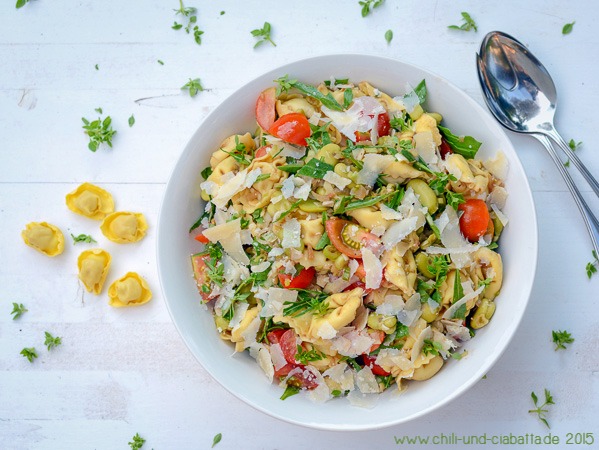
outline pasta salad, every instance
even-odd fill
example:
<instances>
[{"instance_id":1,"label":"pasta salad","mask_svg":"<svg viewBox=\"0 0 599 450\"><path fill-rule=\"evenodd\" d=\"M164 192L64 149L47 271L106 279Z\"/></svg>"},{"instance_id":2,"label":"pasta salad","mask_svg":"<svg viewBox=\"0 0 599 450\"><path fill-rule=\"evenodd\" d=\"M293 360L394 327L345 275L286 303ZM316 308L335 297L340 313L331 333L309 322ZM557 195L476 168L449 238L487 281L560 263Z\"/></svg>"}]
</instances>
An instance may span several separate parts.
<instances>
[{"instance_id":1,"label":"pasta salad","mask_svg":"<svg viewBox=\"0 0 599 450\"><path fill-rule=\"evenodd\" d=\"M392 97L366 82L332 79L315 86L284 76L258 96L255 109L257 130L227 137L212 155L200 187L206 208L189 232L204 246L191 258L195 279L203 303L207 304L221 338L234 343L236 352L248 351L269 379L284 388L283 399L304 390L317 403L336 397L347 397L354 404L363 406L392 385L404 390L408 380L423 381L435 375L450 358L459 359L466 354L459 348L492 319L503 276L502 258L495 250L508 217L502 212L507 196L503 181L508 167L502 152L487 162L475 158L481 143L471 136L457 136L444 126L441 114L424 110L427 93L425 80L413 87L407 84L403 95Z\"/></svg>"}]
</instances>

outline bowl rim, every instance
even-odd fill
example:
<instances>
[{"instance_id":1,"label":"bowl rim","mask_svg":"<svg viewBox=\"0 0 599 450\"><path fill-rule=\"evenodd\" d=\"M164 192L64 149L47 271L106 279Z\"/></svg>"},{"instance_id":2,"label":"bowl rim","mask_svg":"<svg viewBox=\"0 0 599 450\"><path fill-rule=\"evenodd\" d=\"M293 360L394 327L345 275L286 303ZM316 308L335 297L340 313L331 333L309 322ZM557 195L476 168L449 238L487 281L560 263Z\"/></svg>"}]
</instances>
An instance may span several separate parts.
<instances>
[{"instance_id":1,"label":"bowl rim","mask_svg":"<svg viewBox=\"0 0 599 450\"><path fill-rule=\"evenodd\" d=\"M311 429L330 431L364 431L382 429L412 421L446 405L464 393L480 380L499 360L508 347L520 325L528 306L536 277L538 261L538 223L534 199L528 178L521 161L508 134L487 109L482 106L463 90L444 77L422 67L396 58L355 52L322 54L290 61L278 66L271 67L241 84L238 88L221 100L208 115L199 122L195 131L188 140L171 170L164 190L159 209L156 238L156 262L161 291L173 324L189 351L206 372L232 395L257 410L279 420ZM334 58L339 56L348 57L377 59L383 63L402 64L411 67L439 80L462 94L471 109L491 120L493 130L502 135L515 156L514 161L510 160L510 165L516 164L524 176L522 181L525 187L526 200L532 204L530 230L535 233L529 241L531 245L531 280L522 292L525 300L521 313L513 323L511 330L504 338L505 343L491 360L485 360L474 374L454 391L437 402L415 413L403 418L364 425L322 424L285 417L271 411L252 400L243 392L235 391L221 381L194 353L191 337L185 335L176 319L165 291L164 275L161 262L161 236L162 222L166 220L163 213L167 197L175 174L182 163L182 156L190 151L196 136L206 121L225 103L250 84L272 72L284 73L288 66L314 63L325 58Z\"/></svg>"}]
</instances>

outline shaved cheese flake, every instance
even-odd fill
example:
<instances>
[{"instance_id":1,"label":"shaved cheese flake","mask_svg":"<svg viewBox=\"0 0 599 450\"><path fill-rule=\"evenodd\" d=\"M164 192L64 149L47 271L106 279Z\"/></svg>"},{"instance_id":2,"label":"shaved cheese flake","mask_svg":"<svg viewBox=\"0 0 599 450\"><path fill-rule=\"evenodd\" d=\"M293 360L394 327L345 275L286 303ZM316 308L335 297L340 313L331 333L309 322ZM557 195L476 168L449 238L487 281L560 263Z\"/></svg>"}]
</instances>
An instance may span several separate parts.
<instances>
[{"instance_id":1,"label":"shaved cheese flake","mask_svg":"<svg viewBox=\"0 0 599 450\"><path fill-rule=\"evenodd\" d=\"M483 166L497 178L504 180L507 176L509 169L509 165L506 157L503 151L498 151L493 159L489 159L483 162Z\"/></svg>"},{"instance_id":2,"label":"shaved cheese flake","mask_svg":"<svg viewBox=\"0 0 599 450\"><path fill-rule=\"evenodd\" d=\"M283 248L298 248L301 244L301 226L297 219L286 220L282 227L283 233L283 238L281 244Z\"/></svg>"},{"instance_id":3,"label":"shaved cheese flake","mask_svg":"<svg viewBox=\"0 0 599 450\"><path fill-rule=\"evenodd\" d=\"M330 399L331 397L329 388L320 372L312 366L307 366L307 368L313 376L313 379L318 383L316 388L312 389L308 391L308 397L312 402L317 403L323 403Z\"/></svg>"},{"instance_id":4,"label":"shaved cheese flake","mask_svg":"<svg viewBox=\"0 0 599 450\"><path fill-rule=\"evenodd\" d=\"M408 327L412 326L421 315L421 308L420 295L419 293L415 293L407 300L403 309L396 314L398 321L404 325Z\"/></svg>"},{"instance_id":5,"label":"shaved cheese flake","mask_svg":"<svg viewBox=\"0 0 599 450\"><path fill-rule=\"evenodd\" d=\"M224 270L223 274L226 282L231 284L236 285L243 279L249 277L249 271L246 266L240 264L232 258L225 254L222 259Z\"/></svg>"},{"instance_id":6,"label":"shaved cheese flake","mask_svg":"<svg viewBox=\"0 0 599 450\"><path fill-rule=\"evenodd\" d=\"M257 343L253 343L250 347L250 356L254 357L261 368L271 383L272 383L274 375L274 370L273 365L270 354L268 350L263 344Z\"/></svg>"},{"instance_id":7,"label":"shaved cheese flake","mask_svg":"<svg viewBox=\"0 0 599 450\"><path fill-rule=\"evenodd\" d=\"M293 195L295 198L303 200L307 200L309 195L311 192L311 182L305 182L304 184L299 187L296 187L296 188Z\"/></svg>"},{"instance_id":8,"label":"shaved cheese flake","mask_svg":"<svg viewBox=\"0 0 599 450\"><path fill-rule=\"evenodd\" d=\"M411 360L413 363L421 353L424 345L424 341L432 339L433 335L433 332L429 324L422 332L421 332L415 341L412 348L411 355Z\"/></svg>"},{"instance_id":9,"label":"shaved cheese flake","mask_svg":"<svg viewBox=\"0 0 599 450\"><path fill-rule=\"evenodd\" d=\"M445 328L447 336L448 336L457 342L462 343L470 340L471 338L470 332L468 328L456 323L449 320L443 320L441 321Z\"/></svg>"},{"instance_id":10,"label":"shaved cheese flake","mask_svg":"<svg viewBox=\"0 0 599 450\"><path fill-rule=\"evenodd\" d=\"M402 297L398 295L387 295L384 299L383 303L378 306L376 310L376 314L391 315L395 315L404 309L405 303Z\"/></svg>"},{"instance_id":11,"label":"shaved cheese flake","mask_svg":"<svg viewBox=\"0 0 599 450\"><path fill-rule=\"evenodd\" d=\"M452 349L457 347L456 343L450 339L442 333L437 330L433 330L433 340L441 345L441 349L439 351L442 357L446 359L449 355L449 353Z\"/></svg>"},{"instance_id":12,"label":"shaved cheese flake","mask_svg":"<svg viewBox=\"0 0 599 450\"><path fill-rule=\"evenodd\" d=\"M345 111L338 111L332 110L324 106L321 107L321 111L332 120L333 125L343 134L355 143L356 138L355 133L369 131L373 129L376 123L374 116L385 112L384 107L380 104L376 98L368 96L364 96L355 98L351 107Z\"/></svg>"},{"instance_id":13,"label":"shaved cheese flake","mask_svg":"<svg viewBox=\"0 0 599 450\"><path fill-rule=\"evenodd\" d=\"M296 302L298 293L299 292L281 288L272 287L268 289L266 297L265 298L259 297L265 302L260 312L260 317L271 317L277 315L282 315L283 307L285 302Z\"/></svg>"},{"instance_id":14,"label":"shaved cheese flake","mask_svg":"<svg viewBox=\"0 0 599 450\"><path fill-rule=\"evenodd\" d=\"M262 174L262 170L260 168L256 168L256 169L251 170L247 175L245 182L245 186L246 188L250 188L256 181L258 177Z\"/></svg>"},{"instance_id":15,"label":"shaved cheese flake","mask_svg":"<svg viewBox=\"0 0 599 450\"><path fill-rule=\"evenodd\" d=\"M285 199L292 197L295 189L294 179L294 175L290 175L289 177L284 180L282 184L281 191L282 194Z\"/></svg>"},{"instance_id":16,"label":"shaved cheese flake","mask_svg":"<svg viewBox=\"0 0 599 450\"><path fill-rule=\"evenodd\" d=\"M397 366L402 371L412 370L414 367L412 362L406 357L404 352L398 349L392 348L386 348L380 350L377 356L375 363L384 369L388 371Z\"/></svg>"},{"instance_id":17,"label":"shaved cheese flake","mask_svg":"<svg viewBox=\"0 0 599 450\"><path fill-rule=\"evenodd\" d=\"M252 273L259 273L263 272L268 269L271 265L271 263L267 261L264 261L264 262L251 266L250 267Z\"/></svg>"},{"instance_id":18,"label":"shaved cheese flake","mask_svg":"<svg viewBox=\"0 0 599 450\"><path fill-rule=\"evenodd\" d=\"M373 186L381 172L390 164L395 161L394 157L390 155L369 154L364 155L364 164L362 168L358 173L357 178L357 183L370 186Z\"/></svg>"},{"instance_id":19,"label":"shaved cheese flake","mask_svg":"<svg viewBox=\"0 0 599 450\"><path fill-rule=\"evenodd\" d=\"M364 265L364 269L366 273L365 282L366 280L366 289L378 289L382 280L382 266L381 262L374 254L369 248L365 247L362 250L362 260Z\"/></svg>"},{"instance_id":20,"label":"shaved cheese flake","mask_svg":"<svg viewBox=\"0 0 599 450\"><path fill-rule=\"evenodd\" d=\"M212 199L212 203L219 208L224 208L231 198L239 192L245 188L245 186L247 175L247 168L238 173L231 179L222 185L219 190L217 195Z\"/></svg>"},{"instance_id":21,"label":"shaved cheese flake","mask_svg":"<svg viewBox=\"0 0 599 450\"><path fill-rule=\"evenodd\" d=\"M339 189L342 190L346 187L351 183L351 180L347 179L348 178L343 177L332 171L328 171L324 176L323 179L328 182L330 183Z\"/></svg>"},{"instance_id":22,"label":"shaved cheese flake","mask_svg":"<svg viewBox=\"0 0 599 450\"><path fill-rule=\"evenodd\" d=\"M403 106L410 115L416 107L416 106L420 104L420 100L417 94L409 83L406 83L405 87L406 89L406 94L403 96L399 96L392 98L395 102Z\"/></svg>"},{"instance_id":23,"label":"shaved cheese flake","mask_svg":"<svg viewBox=\"0 0 599 450\"><path fill-rule=\"evenodd\" d=\"M203 235L213 243L219 242L222 246L225 252L239 263L244 265L248 265L250 261L242 246L241 237L241 233L240 218L209 228L203 231Z\"/></svg>"},{"instance_id":24,"label":"shaved cheese flake","mask_svg":"<svg viewBox=\"0 0 599 450\"><path fill-rule=\"evenodd\" d=\"M357 386L361 393L366 394L370 394L379 393L380 389L377 380L370 367L365 366L356 374L355 381Z\"/></svg>"},{"instance_id":25,"label":"shaved cheese flake","mask_svg":"<svg viewBox=\"0 0 599 450\"><path fill-rule=\"evenodd\" d=\"M388 251L389 250L415 230L419 228L418 223L418 217L414 216L394 223L390 226L382 237L382 241Z\"/></svg>"},{"instance_id":26,"label":"shaved cheese flake","mask_svg":"<svg viewBox=\"0 0 599 450\"><path fill-rule=\"evenodd\" d=\"M375 341L365 331L359 332L354 330L347 333L342 336L338 336L332 340L331 348L344 356L355 357L364 353L367 353Z\"/></svg>"},{"instance_id":27,"label":"shaved cheese flake","mask_svg":"<svg viewBox=\"0 0 599 450\"><path fill-rule=\"evenodd\" d=\"M506 215L494 204L492 204L491 207L504 227L508 224L508 219Z\"/></svg>"},{"instance_id":28,"label":"shaved cheese flake","mask_svg":"<svg viewBox=\"0 0 599 450\"><path fill-rule=\"evenodd\" d=\"M200 187L201 189L210 196L214 197L218 192L219 188L218 184L212 181L206 181L202 183L201 182Z\"/></svg>"},{"instance_id":29,"label":"shaved cheese flake","mask_svg":"<svg viewBox=\"0 0 599 450\"><path fill-rule=\"evenodd\" d=\"M243 342L244 348L248 347L252 344L256 342L256 336L258 332L259 328L261 324L261 320L259 317L255 317L245 330L241 334L242 339L243 337Z\"/></svg>"},{"instance_id":30,"label":"shaved cheese flake","mask_svg":"<svg viewBox=\"0 0 599 450\"><path fill-rule=\"evenodd\" d=\"M462 176L462 172L457 163L456 163L454 158L448 157L444 160L444 166L448 173L452 175L458 180L460 180Z\"/></svg>"},{"instance_id":31,"label":"shaved cheese flake","mask_svg":"<svg viewBox=\"0 0 599 450\"><path fill-rule=\"evenodd\" d=\"M286 365L287 363L282 350L280 344L271 344L269 349L270 351L271 357L274 367L277 371Z\"/></svg>"},{"instance_id":32,"label":"shaved cheese flake","mask_svg":"<svg viewBox=\"0 0 599 450\"><path fill-rule=\"evenodd\" d=\"M444 319L450 320L453 319L456 312L460 307L476 297L485 289L485 286L483 285L476 290L464 296L459 300L453 304L446 310L442 317Z\"/></svg>"},{"instance_id":33,"label":"shaved cheese flake","mask_svg":"<svg viewBox=\"0 0 599 450\"><path fill-rule=\"evenodd\" d=\"M265 134L264 136L266 143L277 147L282 149L278 156L291 157L297 159L301 158L305 155L306 151L306 147L297 147L290 144L286 142L281 139L271 135Z\"/></svg>"},{"instance_id":34,"label":"shaved cheese flake","mask_svg":"<svg viewBox=\"0 0 599 450\"><path fill-rule=\"evenodd\" d=\"M354 372L348 368L350 367L345 363L340 363L326 370L323 374L323 376L328 377L333 381L339 384L341 391L347 391L345 390L352 391L354 388Z\"/></svg>"},{"instance_id":35,"label":"shaved cheese flake","mask_svg":"<svg viewBox=\"0 0 599 450\"><path fill-rule=\"evenodd\" d=\"M377 394L363 394L357 390L353 390L346 396L351 405L363 408L370 409L374 408L380 396Z\"/></svg>"},{"instance_id":36,"label":"shaved cheese flake","mask_svg":"<svg viewBox=\"0 0 599 450\"><path fill-rule=\"evenodd\" d=\"M284 253L284 249L277 247L275 247L271 249L267 256L269 258L276 258L276 257L281 255Z\"/></svg>"},{"instance_id":37,"label":"shaved cheese flake","mask_svg":"<svg viewBox=\"0 0 599 450\"><path fill-rule=\"evenodd\" d=\"M272 198L271 201L272 204L275 204L279 202L283 199L283 195L277 195L277 196Z\"/></svg>"},{"instance_id":38,"label":"shaved cheese flake","mask_svg":"<svg viewBox=\"0 0 599 450\"><path fill-rule=\"evenodd\" d=\"M415 149L420 157L429 165L436 165L439 160L436 150L436 146L432 136L432 132L427 130L415 134L413 137L415 144Z\"/></svg>"},{"instance_id":39,"label":"shaved cheese flake","mask_svg":"<svg viewBox=\"0 0 599 450\"><path fill-rule=\"evenodd\" d=\"M337 331L328 321L324 321L317 331L317 336L323 339L332 339L337 335Z\"/></svg>"},{"instance_id":40,"label":"shaved cheese flake","mask_svg":"<svg viewBox=\"0 0 599 450\"><path fill-rule=\"evenodd\" d=\"M352 258L351 258L348 264L349 270L350 268L349 278L351 279L356 272L356 271L359 267L359 265L358 261Z\"/></svg>"},{"instance_id":41,"label":"shaved cheese flake","mask_svg":"<svg viewBox=\"0 0 599 450\"><path fill-rule=\"evenodd\" d=\"M492 190L487 198L487 203L491 205L495 204L498 208L503 209L507 200L508 195L506 189L500 186L495 186L493 190Z\"/></svg>"},{"instance_id":42,"label":"shaved cheese flake","mask_svg":"<svg viewBox=\"0 0 599 450\"><path fill-rule=\"evenodd\" d=\"M380 207L381 215L383 219L390 220L401 220L403 217L401 213L391 208L384 204L381 204Z\"/></svg>"}]
</instances>

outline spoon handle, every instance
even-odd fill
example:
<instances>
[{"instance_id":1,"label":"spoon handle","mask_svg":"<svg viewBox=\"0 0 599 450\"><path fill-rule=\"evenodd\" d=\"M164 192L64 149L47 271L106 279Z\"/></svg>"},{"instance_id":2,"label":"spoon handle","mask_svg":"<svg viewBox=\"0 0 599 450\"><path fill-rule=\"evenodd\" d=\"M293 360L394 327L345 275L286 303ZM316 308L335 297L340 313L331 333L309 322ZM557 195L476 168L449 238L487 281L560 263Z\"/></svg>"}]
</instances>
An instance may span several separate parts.
<instances>
[{"instance_id":1,"label":"spoon handle","mask_svg":"<svg viewBox=\"0 0 599 450\"><path fill-rule=\"evenodd\" d=\"M575 201L583 217L593 245L594 250L599 254L599 222L588 206L572 179L569 173L563 165L562 161L558 156L549 139L543 135L532 135L535 137L544 145L558 168L574 198Z\"/></svg>"},{"instance_id":2,"label":"spoon handle","mask_svg":"<svg viewBox=\"0 0 599 450\"><path fill-rule=\"evenodd\" d=\"M571 149L558 132L553 128L547 135L561 148L572 161L577 168L589 184L597 196L599 196L599 183L588 170L582 162Z\"/></svg>"}]
</instances>

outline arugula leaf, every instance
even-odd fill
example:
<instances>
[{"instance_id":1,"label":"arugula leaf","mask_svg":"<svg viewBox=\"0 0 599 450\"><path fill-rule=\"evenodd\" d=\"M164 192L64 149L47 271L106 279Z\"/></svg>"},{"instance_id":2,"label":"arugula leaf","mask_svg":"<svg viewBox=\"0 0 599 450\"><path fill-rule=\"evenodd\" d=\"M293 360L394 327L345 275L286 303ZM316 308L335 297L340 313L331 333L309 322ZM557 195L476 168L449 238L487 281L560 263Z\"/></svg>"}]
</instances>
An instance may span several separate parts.
<instances>
[{"instance_id":1,"label":"arugula leaf","mask_svg":"<svg viewBox=\"0 0 599 450\"><path fill-rule=\"evenodd\" d=\"M565 35L569 34L572 32L575 22L574 20L573 22L565 24L562 29L562 34Z\"/></svg>"},{"instance_id":2,"label":"arugula leaf","mask_svg":"<svg viewBox=\"0 0 599 450\"><path fill-rule=\"evenodd\" d=\"M323 179L325 175L328 171L333 171L334 167L327 163L316 158L312 158L303 166L297 171L297 174L310 177L319 179Z\"/></svg>"},{"instance_id":3,"label":"arugula leaf","mask_svg":"<svg viewBox=\"0 0 599 450\"><path fill-rule=\"evenodd\" d=\"M258 41L255 43L254 48L258 47L265 42L269 42L276 47L275 42L271 38L271 25L269 22L265 22L262 28L255 29L251 31L252 36L258 38Z\"/></svg>"},{"instance_id":4,"label":"arugula leaf","mask_svg":"<svg viewBox=\"0 0 599 450\"><path fill-rule=\"evenodd\" d=\"M467 312L466 305L465 303L458 307L457 309L454 313L452 317L452 319L465 319L466 314Z\"/></svg>"},{"instance_id":5,"label":"arugula leaf","mask_svg":"<svg viewBox=\"0 0 599 450\"><path fill-rule=\"evenodd\" d=\"M336 211L337 214L341 214L349 211L366 207L372 206L378 203L383 201L396 193L396 191L386 193L372 197L347 203L342 209L338 208Z\"/></svg>"},{"instance_id":6,"label":"arugula leaf","mask_svg":"<svg viewBox=\"0 0 599 450\"><path fill-rule=\"evenodd\" d=\"M436 226L432 217L428 212L425 217L426 217L426 220L437 239L441 240L441 234L439 228Z\"/></svg>"},{"instance_id":7,"label":"arugula leaf","mask_svg":"<svg viewBox=\"0 0 599 450\"><path fill-rule=\"evenodd\" d=\"M414 89L414 91L417 95L419 99L419 103L422 104L426 101L427 96L427 92L426 81L424 78Z\"/></svg>"},{"instance_id":8,"label":"arugula leaf","mask_svg":"<svg viewBox=\"0 0 599 450\"><path fill-rule=\"evenodd\" d=\"M213 170L211 167L212 166L208 166L202 170L201 173L200 173L204 180L207 180L210 175L212 174Z\"/></svg>"},{"instance_id":9,"label":"arugula leaf","mask_svg":"<svg viewBox=\"0 0 599 450\"><path fill-rule=\"evenodd\" d=\"M297 347L297 352L295 356L295 360L302 364L306 365L310 362L317 361L324 359L325 355L321 352L313 348L309 350L303 350L302 346L298 344Z\"/></svg>"},{"instance_id":10,"label":"arugula leaf","mask_svg":"<svg viewBox=\"0 0 599 450\"><path fill-rule=\"evenodd\" d=\"M278 167L279 170L290 173L294 174L298 172L305 165L301 164L289 164L287 165L283 165Z\"/></svg>"},{"instance_id":11,"label":"arugula leaf","mask_svg":"<svg viewBox=\"0 0 599 450\"><path fill-rule=\"evenodd\" d=\"M9 314L13 315L13 320L15 320L19 318L26 312L28 312L28 309L22 304L23 303L19 304L13 302L13 309L11 313Z\"/></svg>"},{"instance_id":12,"label":"arugula leaf","mask_svg":"<svg viewBox=\"0 0 599 450\"><path fill-rule=\"evenodd\" d=\"M288 80L288 74L274 81L279 84L281 90L287 91L292 88L296 88L297 89L306 95L320 101L327 108L339 111L343 111L343 107L334 99L330 92L325 95L321 93L318 89L313 86L294 80Z\"/></svg>"},{"instance_id":13,"label":"arugula leaf","mask_svg":"<svg viewBox=\"0 0 599 450\"><path fill-rule=\"evenodd\" d=\"M469 31L472 30L477 31L477 24L467 12L462 12L461 14L463 22L460 26L455 25L451 25L447 27L450 29L465 31Z\"/></svg>"},{"instance_id":14,"label":"arugula leaf","mask_svg":"<svg viewBox=\"0 0 599 450\"><path fill-rule=\"evenodd\" d=\"M300 289L292 289L298 292L298 299L294 302L284 302L283 316L298 317L310 312L316 315L323 315L328 309L328 302L325 302L329 295L323 292Z\"/></svg>"},{"instance_id":15,"label":"arugula leaf","mask_svg":"<svg viewBox=\"0 0 599 450\"><path fill-rule=\"evenodd\" d=\"M559 331L552 330L552 339L556 346L555 350L564 349L565 351L566 347L565 344L569 344L573 343L575 339L571 335L568 331Z\"/></svg>"},{"instance_id":16,"label":"arugula leaf","mask_svg":"<svg viewBox=\"0 0 599 450\"><path fill-rule=\"evenodd\" d=\"M299 200L291 204L290 208L282 213L275 221L275 222L279 222L299 206L303 201L304 200Z\"/></svg>"},{"instance_id":17,"label":"arugula leaf","mask_svg":"<svg viewBox=\"0 0 599 450\"><path fill-rule=\"evenodd\" d=\"M470 136L466 136L461 138L453 134L448 128L438 125L439 130L447 142L454 152L463 156L467 159L473 159L475 156L482 143Z\"/></svg>"},{"instance_id":18,"label":"arugula leaf","mask_svg":"<svg viewBox=\"0 0 599 450\"><path fill-rule=\"evenodd\" d=\"M200 92L204 91L204 89L199 78L193 79L190 78L188 82L180 88L182 89L180 90L188 90L190 97L194 97Z\"/></svg>"},{"instance_id":19,"label":"arugula leaf","mask_svg":"<svg viewBox=\"0 0 599 450\"><path fill-rule=\"evenodd\" d=\"M388 45L389 44L390 44L393 38L393 31L390 29L385 32L385 39Z\"/></svg>"},{"instance_id":20,"label":"arugula leaf","mask_svg":"<svg viewBox=\"0 0 599 450\"><path fill-rule=\"evenodd\" d=\"M459 270L455 270L455 277L453 293L453 303L454 303L461 299L464 295L463 288L461 284L461 279Z\"/></svg>"},{"instance_id":21,"label":"arugula leaf","mask_svg":"<svg viewBox=\"0 0 599 450\"><path fill-rule=\"evenodd\" d=\"M222 433L219 433L214 436L212 446L211 448L214 448L222 439Z\"/></svg>"},{"instance_id":22,"label":"arugula leaf","mask_svg":"<svg viewBox=\"0 0 599 450\"><path fill-rule=\"evenodd\" d=\"M300 392L300 388L296 386L292 385L287 385L287 386L284 392L280 398L282 400L284 400L290 397L299 393Z\"/></svg>"},{"instance_id":23,"label":"arugula leaf","mask_svg":"<svg viewBox=\"0 0 599 450\"><path fill-rule=\"evenodd\" d=\"M330 238L329 238L327 233L325 231L314 248L314 250L320 251L324 249L327 246L331 244Z\"/></svg>"}]
</instances>

